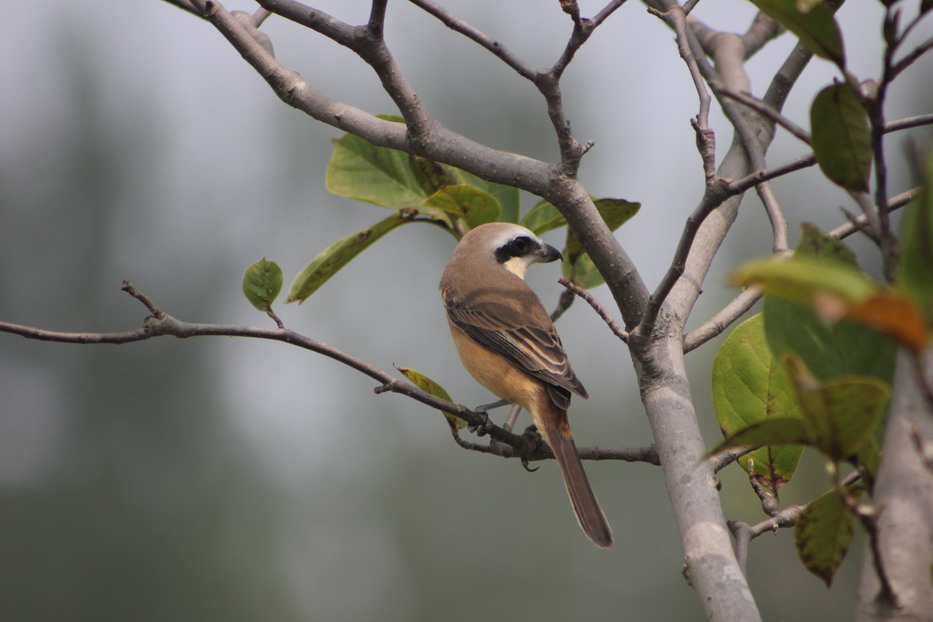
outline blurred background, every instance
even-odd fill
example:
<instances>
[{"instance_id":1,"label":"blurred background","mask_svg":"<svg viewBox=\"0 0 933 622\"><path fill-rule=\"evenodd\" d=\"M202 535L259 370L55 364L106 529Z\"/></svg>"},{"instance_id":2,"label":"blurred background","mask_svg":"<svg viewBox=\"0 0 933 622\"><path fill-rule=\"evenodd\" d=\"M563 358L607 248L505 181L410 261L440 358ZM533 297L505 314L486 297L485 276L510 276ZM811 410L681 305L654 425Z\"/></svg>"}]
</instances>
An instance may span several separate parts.
<instances>
[{"instance_id":1,"label":"blurred background","mask_svg":"<svg viewBox=\"0 0 933 622\"><path fill-rule=\"evenodd\" d=\"M373 381L332 361L282 344L225 338L161 339L123 346L52 345L0 333L0 620L83 620L498 620L702 619L702 608L681 575L682 551L658 467L602 462L586 465L618 538L612 551L597 550L579 533L553 463L530 475L518 463L460 450L439 414L399 395L373 395ZM5 5L6 33L0 40L0 319L63 331L117 331L139 327L147 311L119 289L125 278L183 321L272 325L243 299L239 281L246 266L264 256L281 263L288 281L331 241L385 217L382 209L327 194L323 174L337 132L284 105L210 25L163 2L39 0ZM697 111L696 95L667 27L631 1L598 30L565 74L564 101L578 139L596 141L580 172L591 194L643 202L640 214L617 234L652 288L660 278L704 181L689 120ZM303 304L276 308L288 326L390 370L393 364L411 366L441 382L461 404L477 405L491 398L460 368L441 311L436 282L455 241L437 228L408 225L381 240ZM390 3L386 38L412 84L436 119L478 141L546 160L557 159L555 141L539 94L487 54L405 2ZM586 305L578 303L559 322L563 341L592 398L575 402L572 419L579 445L650 445L651 441L627 353ZM749 563L750 580L766 619L820 620L850 618L863 543L857 542L829 591L796 561L791 531L755 540ZM265 25L280 60L330 96L373 112L395 112L370 71L349 52L293 24L272 16ZM562 50L571 25L556 3L448 1L445 5L537 66L551 65ZM730 266L770 251L768 219L750 196L709 278L690 325L702 323L735 293L724 283ZM790 220L837 226L848 198L811 170L774 184ZM850 2L839 12L853 71L863 79L879 75L881 3ZM908 71L890 92L889 119L929 112L933 72L928 58ZM709 444L719 439L707 393L714 342L689 357L692 386ZM814 92L832 81L832 67L815 59L791 95L785 113L804 126ZM701 2L695 13L715 28L743 33L755 13L745 1ZM762 513L739 468L723 471L727 516L755 523ZM753 88L759 96L794 42L787 34L750 61ZM799 477L781 491L785 503L804 502L827 486L818 459L808 456ZM903 133L889 137L892 194L912 187ZM554 265L532 270L531 281L549 307L560 294ZM353 24L366 21L368 2L312 3ZM768 157L773 165L808 151L781 132ZM721 156L732 137L719 116L715 117ZM869 270L878 254L855 241ZM253 11L255 5L238 0L227 7ZM593 293L608 306L611 301L603 287ZM581 2L586 16L601 3Z\"/></svg>"}]
</instances>

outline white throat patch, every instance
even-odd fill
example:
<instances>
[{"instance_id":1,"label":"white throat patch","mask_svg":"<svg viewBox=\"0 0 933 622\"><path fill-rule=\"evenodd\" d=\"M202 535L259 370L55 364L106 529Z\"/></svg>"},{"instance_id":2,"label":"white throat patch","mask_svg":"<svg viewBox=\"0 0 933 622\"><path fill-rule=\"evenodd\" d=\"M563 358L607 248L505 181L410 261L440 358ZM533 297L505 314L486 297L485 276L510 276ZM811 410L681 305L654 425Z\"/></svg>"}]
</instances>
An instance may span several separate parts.
<instances>
[{"instance_id":1,"label":"white throat patch","mask_svg":"<svg viewBox=\"0 0 933 622\"><path fill-rule=\"evenodd\" d=\"M531 262L528 257L512 257L503 264L506 269L523 279L524 279L528 266Z\"/></svg>"}]
</instances>

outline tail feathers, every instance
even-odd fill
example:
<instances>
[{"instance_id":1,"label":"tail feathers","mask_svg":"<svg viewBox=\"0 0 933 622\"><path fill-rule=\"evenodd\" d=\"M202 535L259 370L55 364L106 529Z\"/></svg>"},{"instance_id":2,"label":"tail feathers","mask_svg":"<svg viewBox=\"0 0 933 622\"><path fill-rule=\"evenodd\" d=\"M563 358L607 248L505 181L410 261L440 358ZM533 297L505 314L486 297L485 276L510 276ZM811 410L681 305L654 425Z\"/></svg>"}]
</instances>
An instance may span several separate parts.
<instances>
[{"instance_id":1,"label":"tail feathers","mask_svg":"<svg viewBox=\"0 0 933 622\"><path fill-rule=\"evenodd\" d=\"M576 517L583 531L593 543L602 548L610 548L613 541L611 528L591 487L576 450L575 443L565 423L564 430L555 427L544 430L546 438L554 453L561 470L566 488Z\"/></svg>"}]
</instances>

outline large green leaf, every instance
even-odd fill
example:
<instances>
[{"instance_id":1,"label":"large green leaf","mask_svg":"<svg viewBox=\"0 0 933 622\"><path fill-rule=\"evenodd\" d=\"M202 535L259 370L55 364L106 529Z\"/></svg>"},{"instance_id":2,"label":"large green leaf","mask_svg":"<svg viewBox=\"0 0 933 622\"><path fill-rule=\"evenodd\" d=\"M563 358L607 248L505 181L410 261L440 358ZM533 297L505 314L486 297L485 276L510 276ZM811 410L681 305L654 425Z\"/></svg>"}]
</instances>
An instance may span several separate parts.
<instances>
[{"instance_id":1,"label":"large green leaf","mask_svg":"<svg viewBox=\"0 0 933 622\"><path fill-rule=\"evenodd\" d=\"M814 99L810 112L813 149L820 168L829 179L847 189L857 191L867 191L873 153L867 113L852 87L848 83L833 85L825 88Z\"/></svg>"},{"instance_id":2,"label":"large green leaf","mask_svg":"<svg viewBox=\"0 0 933 622\"><path fill-rule=\"evenodd\" d=\"M455 215L467 223L470 229L485 223L497 221L501 212L499 202L490 194L473 186L462 184L443 187L423 201L424 206L438 209Z\"/></svg>"},{"instance_id":3,"label":"large green leaf","mask_svg":"<svg viewBox=\"0 0 933 622\"><path fill-rule=\"evenodd\" d=\"M801 6L800 0L751 0L756 6L799 37L801 42L815 54L844 66L845 58L841 33L831 11L823 4L806 3Z\"/></svg>"},{"instance_id":4,"label":"large green leaf","mask_svg":"<svg viewBox=\"0 0 933 622\"><path fill-rule=\"evenodd\" d=\"M300 272L291 285L287 302L302 302L316 291L337 272L368 247L396 227L411 221L412 212L408 210L399 210L371 227L349 234L331 245L317 256Z\"/></svg>"},{"instance_id":5,"label":"large green leaf","mask_svg":"<svg viewBox=\"0 0 933 622\"><path fill-rule=\"evenodd\" d=\"M779 355L789 352L797 353L816 377L824 380L847 374L871 375L881 380L890 381L896 350L894 343L881 334L862 325L844 319L830 323L821 318L811 306L769 295L764 298L763 311L765 333L772 351Z\"/></svg>"},{"instance_id":6,"label":"large green leaf","mask_svg":"<svg viewBox=\"0 0 933 622\"><path fill-rule=\"evenodd\" d=\"M765 297L763 306L764 330L771 350L778 356L788 352L794 352L817 378L825 380L847 374L872 375L884 381L890 381L896 349L893 343L878 332L858 323L845 320L827 322L813 306L813 299L803 302L770 294ZM802 228L802 238L796 250L796 257L819 262L830 267L835 266L847 273L858 270L854 254L843 242L826 236L813 225L805 224Z\"/></svg>"},{"instance_id":7,"label":"large green leaf","mask_svg":"<svg viewBox=\"0 0 933 622\"><path fill-rule=\"evenodd\" d=\"M384 207L394 209L419 205L428 194L429 185L422 171L413 165L407 153L375 145L350 133L334 141L334 151L327 166L325 179L327 190L338 195L375 204Z\"/></svg>"},{"instance_id":8,"label":"large green leaf","mask_svg":"<svg viewBox=\"0 0 933 622\"><path fill-rule=\"evenodd\" d=\"M601 285L606 281L598 271L589 256L585 253L579 240L572 230L568 229L562 269L564 275L568 280L585 289L589 289ZM634 216L640 208L640 203L631 202L621 199L614 199L607 198L594 200L595 206L611 231L615 230Z\"/></svg>"},{"instance_id":9,"label":"large green leaf","mask_svg":"<svg viewBox=\"0 0 933 622\"><path fill-rule=\"evenodd\" d=\"M805 567L825 582L827 587L831 586L832 579L850 547L854 529L855 517L848 509L837 491L831 491L819 497L806 506L798 518L795 528L795 538L798 555Z\"/></svg>"},{"instance_id":10,"label":"large green leaf","mask_svg":"<svg viewBox=\"0 0 933 622\"><path fill-rule=\"evenodd\" d=\"M791 382L779 362L772 354L765 339L762 317L758 313L735 328L717 352L712 368L712 400L717 419L725 436L732 437L745 429L746 436L730 438L730 447L745 445L766 445L738 459L739 465L745 470L749 458L753 460L754 475L760 483L775 491L793 476L803 449L799 444L804 442L800 425L800 411L794 399ZM782 422L768 425L769 420Z\"/></svg>"},{"instance_id":11,"label":"large green leaf","mask_svg":"<svg viewBox=\"0 0 933 622\"><path fill-rule=\"evenodd\" d=\"M447 186L465 184L475 187L494 197L500 208L499 219L508 222L518 222L520 191L516 188L488 181L455 167L434 162L393 149L377 146L350 133L334 141L334 150L326 171L326 187L331 193L393 209L418 205L427 197ZM390 115L377 115L382 119L399 123L404 122L401 117Z\"/></svg>"},{"instance_id":12,"label":"large green leaf","mask_svg":"<svg viewBox=\"0 0 933 622\"><path fill-rule=\"evenodd\" d=\"M448 401L452 402L450 395L442 386L429 377L411 368L399 366L395 367L413 383L424 391ZM459 436L458 431L466 426L466 422L450 412L443 411L443 414L451 430L451 432L455 437Z\"/></svg>"}]
</instances>

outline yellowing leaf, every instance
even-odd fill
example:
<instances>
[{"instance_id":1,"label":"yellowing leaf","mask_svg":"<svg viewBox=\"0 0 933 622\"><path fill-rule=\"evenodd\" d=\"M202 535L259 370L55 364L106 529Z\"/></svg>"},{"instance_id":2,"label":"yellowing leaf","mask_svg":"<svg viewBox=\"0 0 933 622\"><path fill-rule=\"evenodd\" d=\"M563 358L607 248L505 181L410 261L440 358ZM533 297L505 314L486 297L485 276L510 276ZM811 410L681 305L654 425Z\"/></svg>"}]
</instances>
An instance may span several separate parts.
<instances>
[{"instance_id":1,"label":"yellowing leaf","mask_svg":"<svg viewBox=\"0 0 933 622\"><path fill-rule=\"evenodd\" d=\"M448 401L452 401L450 396L446 390L440 385L430 378L413 369L407 367L397 366L397 369L418 387L427 392ZM444 411L443 414L447 421L453 435L458 437L458 430L466 427L466 422L449 412Z\"/></svg>"},{"instance_id":2,"label":"yellowing leaf","mask_svg":"<svg viewBox=\"0 0 933 622\"><path fill-rule=\"evenodd\" d=\"M469 185L459 184L444 187L425 199L422 204L427 207L433 207L449 213L454 214L463 220L472 228L482 224L495 221L499 218L501 210L498 201L491 195L479 189Z\"/></svg>"},{"instance_id":3,"label":"yellowing leaf","mask_svg":"<svg viewBox=\"0 0 933 622\"><path fill-rule=\"evenodd\" d=\"M866 325L898 341L917 353L923 352L929 342L929 329L925 317L912 299L906 296L890 290L881 290L865 300L850 306L844 315L845 319Z\"/></svg>"},{"instance_id":4,"label":"yellowing leaf","mask_svg":"<svg viewBox=\"0 0 933 622\"><path fill-rule=\"evenodd\" d=\"M817 498L806 507L798 518L795 528L795 538L798 555L806 568L830 586L837 569L843 560L851 544L854 527L855 518L845 505L838 492L832 491Z\"/></svg>"}]
</instances>

